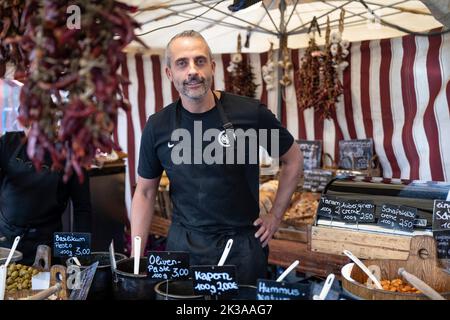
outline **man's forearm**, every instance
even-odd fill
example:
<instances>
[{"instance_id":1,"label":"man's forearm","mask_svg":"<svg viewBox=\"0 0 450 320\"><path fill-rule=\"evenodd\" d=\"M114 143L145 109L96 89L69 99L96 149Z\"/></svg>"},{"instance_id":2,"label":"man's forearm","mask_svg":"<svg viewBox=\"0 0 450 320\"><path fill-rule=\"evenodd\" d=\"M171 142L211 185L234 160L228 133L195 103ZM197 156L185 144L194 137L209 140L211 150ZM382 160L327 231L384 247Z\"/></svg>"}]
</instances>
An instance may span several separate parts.
<instances>
[{"instance_id":1,"label":"man's forearm","mask_svg":"<svg viewBox=\"0 0 450 320\"><path fill-rule=\"evenodd\" d=\"M291 197L297 186L300 167L298 163L292 162L294 163L284 164L282 167L279 178L279 184L276 196L271 212L273 214L278 218L281 219L289 205L291 200Z\"/></svg>"},{"instance_id":2,"label":"man's forearm","mask_svg":"<svg viewBox=\"0 0 450 320\"><path fill-rule=\"evenodd\" d=\"M142 194L136 194L133 199L131 211L131 230L132 242L135 236L140 236L142 240L141 245L141 255L143 255L147 240L152 219L154 212L155 196L147 197ZM134 247L131 254L134 257Z\"/></svg>"}]
</instances>

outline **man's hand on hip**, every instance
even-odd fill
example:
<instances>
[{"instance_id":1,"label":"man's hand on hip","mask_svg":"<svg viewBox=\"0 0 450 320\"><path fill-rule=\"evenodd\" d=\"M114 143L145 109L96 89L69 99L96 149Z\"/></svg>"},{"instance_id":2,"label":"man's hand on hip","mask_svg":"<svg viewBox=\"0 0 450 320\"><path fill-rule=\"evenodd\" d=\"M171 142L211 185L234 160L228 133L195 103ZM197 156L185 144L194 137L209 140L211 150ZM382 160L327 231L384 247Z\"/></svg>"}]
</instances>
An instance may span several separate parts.
<instances>
[{"instance_id":1,"label":"man's hand on hip","mask_svg":"<svg viewBox=\"0 0 450 320\"><path fill-rule=\"evenodd\" d=\"M277 218L274 214L270 213L269 214L262 216L261 216L254 222L254 226L260 226L257 232L255 233L255 237L260 239L261 244L262 242L262 247L265 247L273 236L276 231L277 231L281 221L281 218Z\"/></svg>"}]
</instances>

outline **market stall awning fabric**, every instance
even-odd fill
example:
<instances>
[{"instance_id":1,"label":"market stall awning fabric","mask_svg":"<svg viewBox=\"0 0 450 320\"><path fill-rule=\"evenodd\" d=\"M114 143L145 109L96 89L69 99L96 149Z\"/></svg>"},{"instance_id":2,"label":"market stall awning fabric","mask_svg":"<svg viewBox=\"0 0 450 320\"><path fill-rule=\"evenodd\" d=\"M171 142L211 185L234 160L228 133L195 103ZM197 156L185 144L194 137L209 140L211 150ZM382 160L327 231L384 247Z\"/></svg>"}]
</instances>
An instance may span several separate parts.
<instances>
[{"instance_id":1,"label":"market stall awning fabric","mask_svg":"<svg viewBox=\"0 0 450 320\"><path fill-rule=\"evenodd\" d=\"M327 1L299 0L285 0L286 6L284 16L280 15L279 0L270 0L260 1L243 9L233 12L228 7L241 1L221 0L191 0L165 0L161 1L149 0L122 0L130 4L138 6L140 11L134 14L135 19L141 23L143 27L136 32L144 42L154 49L164 49L170 37L186 29L193 29L201 32L209 43L213 53L227 53L236 51L237 34L241 33L244 38L249 34L249 48L244 48L244 52L263 52L268 50L270 41L275 42L275 49L278 45L278 36L284 31L280 29L280 21L284 18L285 30L288 36L288 48L299 48L306 47L309 39L307 33L312 19L316 16L320 26L325 28L327 16L332 23L332 27L337 29L341 9L346 10L344 37L351 41L357 41L397 37L406 34L394 28L383 25L382 21L406 29L417 32L427 31L442 26L432 15L426 5L420 1L380 0ZM320 45L323 41L323 36L318 42Z\"/></svg>"}]
</instances>

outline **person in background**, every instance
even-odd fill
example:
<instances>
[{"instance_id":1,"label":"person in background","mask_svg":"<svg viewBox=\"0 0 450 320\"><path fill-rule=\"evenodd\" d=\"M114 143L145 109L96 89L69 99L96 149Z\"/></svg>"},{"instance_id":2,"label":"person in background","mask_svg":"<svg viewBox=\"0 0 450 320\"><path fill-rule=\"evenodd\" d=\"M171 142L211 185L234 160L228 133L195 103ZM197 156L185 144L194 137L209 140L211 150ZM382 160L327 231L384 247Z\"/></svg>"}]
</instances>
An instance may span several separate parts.
<instances>
[{"instance_id":1,"label":"person in background","mask_svg":"<svg viewBox=\"0 0 450 320\"><path fill-rule=\"evenodd\" d=\"M26 131L6 132L0 139L0 247L11 247L16 236L20 235L21 239L17 248L23 255L23 259L19 262L29 265L33 263L37 246L43 244L52 247L53 243L53 233L62 231L62 217L71 199L73 204L74 226L74 232L90 232L91 224L91 208L89 184L89 178L86 172L84 182L80 184L76 175L72 175L68 183L63 183L63 172L51 170L51 160L49 156L37 171L27 155Z\"/></svg>"},{"instance_id":2,"label":"person in background","mask_svg":"<svg viewBox=\"0 0 450 320\"><path fill-rule=\"evenodd\" d=\"M293 137L281 124L265 105L255 99L239 96L224 92L213 91L211 87L215 66L209 46L201 35L194 31L185 31L172 38L166 49L166 73L179 93L180 99L149 118L143 132L140 147L137 187L132 201L131 220L131 237L138 236L146 240L154 211L155 199L162 171L166 171L170 181L170 191L173 208L172 222L167 241L167 250L189 252L191 265L217 265L228 239L235 240L225 264L237 265L237 279L240 284L255 284L257 279L267 277L268 248L267 244L277 230L297 184L303 161L300 150ZM258 159L258 145L252 151L249 140L245 141L245 163L227 162L210 163L204 160L195 162L195 158L204 155L212 143L217 153L225 155L230 147L236 148L231 139L240 140L239 129L256 131L267 130L270 142L264 145L260 139L258 144L262 144L272 156L278 155L282 165L279 180L279 187L273 207L269 214L259 216L258 186L259 182L259 165L250 161L252 154ZM196 139L196 131L201 130L202 137L208 133L217 132L211 141L196 141L186 144L184 140L176 140L176 135L183 132ZM189 160L180 162L175 159L180 150L184 146L189 145L194 147L181 150L182 157ZM278 135L277 141L272 141L270 133L276 131ZM271 149L272 145L278 146L278 151ZM143 240L141 254L146 244Z\"/></svg>"}]
</instances>

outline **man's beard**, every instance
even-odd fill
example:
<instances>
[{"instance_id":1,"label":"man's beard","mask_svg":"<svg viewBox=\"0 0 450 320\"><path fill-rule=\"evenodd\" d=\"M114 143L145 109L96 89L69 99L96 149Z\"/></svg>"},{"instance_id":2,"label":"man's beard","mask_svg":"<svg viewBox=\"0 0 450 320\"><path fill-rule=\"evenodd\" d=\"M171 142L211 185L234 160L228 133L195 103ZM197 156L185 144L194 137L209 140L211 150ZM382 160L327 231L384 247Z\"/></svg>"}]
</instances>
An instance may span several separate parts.
<instances>
[{"instance_id":1,"label":"man's beard","mask_svg":"<svg viewBox=\"0 0 450 320\"><path fill-rule=\"evenodd\" d=\"M180 83L182 84L178 83L176 87L181 94L191 99L196 100L203 98L207 93L210 89L212 81L213 80L209 79L195 75ZM199 84L199 87L194 89L188 87L188 85L193 85L195 84Z\"/></svg>"}]
</instances>

